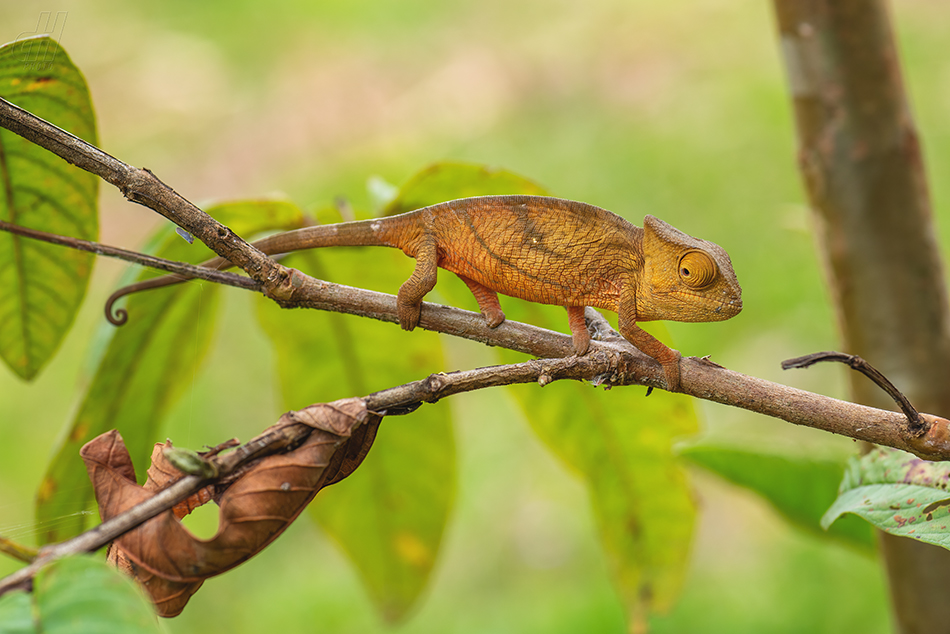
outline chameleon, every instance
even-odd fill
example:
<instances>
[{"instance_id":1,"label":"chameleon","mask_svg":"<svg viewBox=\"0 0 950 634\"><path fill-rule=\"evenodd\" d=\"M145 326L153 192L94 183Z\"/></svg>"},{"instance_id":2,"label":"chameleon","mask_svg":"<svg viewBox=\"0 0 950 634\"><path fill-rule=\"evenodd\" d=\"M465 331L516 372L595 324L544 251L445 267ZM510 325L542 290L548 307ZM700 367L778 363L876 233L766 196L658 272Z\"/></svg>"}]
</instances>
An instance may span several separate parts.
<instances>
[{"instance_id":1,"label":"chameleon","mask_svg":"<svg viewBox=\"0 0 950 634\"><path fill-rule=\"evenodd\" d=\"M397 316L402 329L413 330L420 321L422 299L436 284L438 267L454 273L470 288L489 328L495 328L506 320L497 294L566 307L574 352L581 356L589 350L590 335L583 316L586 305L617 312L620 335L662 366L669 391L680 391L680 354L639 327L637 323L654 320L706 322L726 320L741 312L741 290L728 254L717 244L690 236L648 214L641 229L610 211L585 203L543 196L510 195L473 197L450 201L383 218L307 227L255 241L253 245L269 256L310 248L338 246L387 246L397 248L416 260L414 271L397 293ZM151 279L122 289L111 296L105 310L111 322L121 324L127 316L120 310L118 319L111 317L111 305L120 297L131 292L173 284L188 279L178 274ZM233 266L220 256L202 265L217 268Z\"/></svg>"}]
</instances>

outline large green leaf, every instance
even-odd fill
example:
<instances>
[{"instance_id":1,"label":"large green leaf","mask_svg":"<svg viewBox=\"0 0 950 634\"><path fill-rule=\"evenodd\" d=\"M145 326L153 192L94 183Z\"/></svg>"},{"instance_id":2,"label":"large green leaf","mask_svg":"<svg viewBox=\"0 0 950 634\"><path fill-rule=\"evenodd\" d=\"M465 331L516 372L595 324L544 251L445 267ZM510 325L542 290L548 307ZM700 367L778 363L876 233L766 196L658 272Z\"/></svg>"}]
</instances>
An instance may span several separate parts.
<instances>
[{"instance_id":1,"label":"large green leaf","mask_svg":"<svg viewBox=\"0 0 950 634\"><path fill-rule=\"evenodd\" d=\"M360 468L346 480L321 492L308 511L341 546L355 565L383 617L394 622L406 614L422 591L431 573L455 494L455 446L448 406L426 406L403 419L384 420L374 447ZM392 324L319 311L283 310L263 298L259 303L259 320L276 348L278 378L285 407L296 409L317 402L361 395L416 379L441 369L443 361L439 336L420 330L408 334ZM411 272L413 263L400 252L389 249L328 249L289 256L284 263L324 279L393 292ZM340 221L338 216L321 220Z\"/></svg>"},{"instance_id":2,"label":"large green leaf","mask_svg":"<svg viewBox=\"0 0 950 634\"><path fill-rule=\"evenodd\" d=\"M845 518L826 531L821 530L820 519L835 499L845 466L845 461L770 454L736 448L696 445L683 450L679 453L689 460L740 486L750 489L763 497L790 523L815 535L832 538L870 553L875 551L875 541L871 527L856 518Z\"/></svg>"},{"instance_id":3,"label":"large green leaf","mask_svg":"<svg viewBox=\"0 0 950 634\"><path fill-rule=\"evenodd\" d=\"M37 495L37 520L41 526L52 526L38 538L44 543L62 540L82 531L87 523L87 510L93 506L93 492L78 454L79 448L93 437L114 428L120 430L141 478L147 466L152 444L161 439L159 431L164 415L190 383L209 346L214 326L218 293L215 284L188 283L132 295L127 303L128 323L118 329L104 324L108 341L95 374L81 405L51 461ZM214 206L208 212L242 236L300 226L303 213L291 203L268 201L250 201ZM214 255L201 243L190 245L177 234L171 225L165 225L153 239L159 256L198 263ZM158 273L146 271L139 278L152 277Z\"/></svg>"},{"instance_id":4,"label":"large green leaf","mask_svg":"<svg viewBox=\"0 0 950 634\"><path fill-rule=\"evenodd\" d=\"M74 556L57 561L45 568L35 577L33 593L15 592L0 598L0 634L129 634L162 632L151 604L131 580L121 573L92 556Z\"/></svg>"},{"instance_id":5,"label":"large green leaf","mask_svg":"<svg viewBox=\"0 0 950 634\"><path fill-rule=\"evenodd\" d=\"M531 385L510 388L539 438L587 483L600 538L616 585L632 623L644 623L651 613L666 611L678 595L685 578L696 513L685 471L671 450L675 439L694 434L698 426L690 397L658 391L646 398L644 388L628 387L606 391L576 382L555 382L543 388ZM546 322L541 313L513 302L504 304L508 317L556 329L558 324ZM502 351L502 361L518 361L516 353ZM668 341L661 329L651 328L655 334Z\"/></svg>"},{"instance_id":6,"label":"large green leaf","mask_svg":"<svg viewBox=\"0 0 950 634\"><path fill-rule=\"evenodd\" d=\"M444 162L431 165L415 175L400 188L398 194L386 207L384 215L392 215L451 200L475 196L512 194L535 195L548 195L541 186L519 175L504 169L492 168L479 164L452 162Z\"/></svg>"},{"instance_id":7,"label":"large green leaf","mask_svg":"<svg viewBox=\"0 0 950 634\"><path fill-rule=\"evenodd\" d=\"M864 456L849 461L837 499L821 520L823 526L829 526L844 513L855 513L883 531L950 548L950 493L946 484L950 481L950 462L930 462L898 450L887 448L876 448Z\"/></svg>"},{"instance_id":8,"label":"large green leaf","mask_svg":"<svg viewBox=\"0 0 950 634\"><path fill-rule=\"evenodd\" d=\"M338 541L356 565L376 605L388 620L397 620L407 612L423 590L434 563L454 495L455 479L454 435L446 406L426 406L404 420L383 423L376 447L358 471L344 482L321 493L309 511L332 537ZM281 311L263 300L260 304L260 321L274 342L278 360L278 370L285 406L295 408L314 402L362 394L403 383L441 369L442 357L438 336L425 332L403 333L395 326L347 316L309 311ZM468 164L437 164L423 171L403 186L384 212L388 215L455 198L490 193L525 193L523 180L509 172ZM383 250L353 252L337 249L288 258L285 262L324 279L394 293L412 271L412 261L397 251ZM535 184L529 193L543 193Z\"/></svg>"},{"instance_id":9,"label":"large green leaf","mask_svg":"<svg viewBox=\"0 0 950 634\"><path fill-rule=\"evenodd\" d=\"M544 387L518 386L511 389L536 433L588 486L601 540L618 589L634 622L640 623L654 610L666 609L676 597L684 580L695 517L695 510L684 471L670 449L675 438L696 432L696 418L688 397L660 392L646 399L641 388L620 388L605 392L584 384L563 382ZM467 164L447 163L432 166L410 180L386 210L391 214L466 196L509 194L547 195L540 186L514 173ZM568 318L563 308L538 305L502 297L502 305L509 318L565 332ZM441 282L435 291L457 306L474 308L474 300L463 285ZM509 362L524 360L523 355L501 350L502 361Z\"/></svg>"},{"instance_id":10,"label":"large green leaf","mask_svg":"<svg viewBox=\"0 0 950 634\"><path fill-rule=\"evenodd\" d=\"M31 599L31 595L24 591L16 591L0 597L0 634L33 634L37 632L33 619Z\"/></svg>"},{"instance_id":11,"label":"large green leaf","mask_svg":"<svg viewBox=\"0 0 950 634\"><path fill-rule=\"evenodd\" d=\"M34 378L55 353L72 324L86 290L94 258L90 254L0 232L0 351L0 356L15 373L27 380ZM97 199L98 179L6 129L0 129L0 220L38 230L95 241L98 235ZM94 112L84 77L54 40L42 37L25 39L0 47L0 96L93 144L97 143Z\"/></svg>"}]
</instances>

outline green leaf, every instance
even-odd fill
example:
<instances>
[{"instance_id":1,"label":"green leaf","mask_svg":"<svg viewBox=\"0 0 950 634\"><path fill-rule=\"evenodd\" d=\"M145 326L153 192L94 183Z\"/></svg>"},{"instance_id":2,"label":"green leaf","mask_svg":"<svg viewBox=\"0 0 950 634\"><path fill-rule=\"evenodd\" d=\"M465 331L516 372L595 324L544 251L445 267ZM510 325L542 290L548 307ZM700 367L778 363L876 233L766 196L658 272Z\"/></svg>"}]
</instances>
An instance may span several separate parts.
<instances>
[{"instance_id":1,"label":"green leaf","mask_svg":"<svg viewBox=\"0 0 950 634\"><path fill-rule=\"evenodd\" d=\"M454 162L442 162L430 166L417 174L401 187L395 199L388 204L383 215L393 215L450 200L474 196L515 194L532 195L548 195L541 186L513 172L477 164Z\"/></svg>"},{"instance_id":2,"label":"green leaf","mask_svg":"<svg viewBox=\"0 0 950 634\"><path fill-rule=\"evenodd\" d=\"M679 594L685 578L696 513L685 470L671 449L675 440L696 433L697 422L691 398L658 390L646 398L645 388L621 387L605 391L583 383L561 381L542 387L524 385L510 388L537 436L587 485L601 543L617 590L623 601L634 631L644 624L651 614L668 610ZM564 332L568 330L564 308L542 306L505 298L501 302L508 318ZM501 362L511 363L524 360L522 354L501 350ZM662 326L652 323L649 330L662 341L670 342Z\"/></svg>"},{"instance_id":3,"label":"green leaf","mask_svg":"<svg viewBox=\"0 0 950 634\"><path fill-rule=\"evenodd\" d=\"M91 556L75 556L60 560L43 569L35 578L33 598L38 632L45 634L103 634L111 632L126 634L162 632L151 604L132 581L113 568Z\"/></svg>"},{"instance_id":4,"label":"green leaf","mask_svg":"<svg viewBox=\"0 0 950 634\"><path fill-rule=\"evenodd\" d=\"M308 511L341 546L355 564L377 608L388 621L402 619L420 595L430 575L453 502L455 487L455 458L454 439L448 405L428 405L402 419L384 420L374 447L358 470L346 480L321 492ZM283 310L262 298L257 308L261 325L273 342L277 360L277 373L285 407L296 409L312 403L365 394L419 378L442 368L441 342L436 334L423 331L403 332L396 325L345 315L308 310ZM395 249L328 249L289 256L283 263L322 278L393 292L410 274L413 262Z\"/></svg>"},{"instance_id":5,"label":"green leaf","mask_svg":"<svg viewBox=\"0 0 950 634\"><path fill-rule=\"evenodd\" d=\"M50 528L39 536L42 543L60 541L84 530L89 510L94 504L93 492L78 452L80 447L95 436L114 428L120 429L141 479L144 475L153 443L161 439L160 428L164 415L190 384L208 349L215 322L218 290L215 284L192 282L131 295L127 305L128 323L118 328L104 324L107 345L80 408L50 463L37 495L37 521ZM302 212L290 203L275 201L250 201L213 206L208 212L240 235L249 235L266 231L299 227L302 222ZM176 233L173 226L165 225L153 239L160 257L199 263L214 255L200 242L190 245ZM156 272L146 271L138 278L153 277Z\"/></svg>"},{"instance_id":6,"label":"green leaf","mask_svg":"<svg viewBox=\"0 0 950 634\"><path fill-rule=\"evenodd\" d=\"M689 397L660 393L644 399L642 389L620 388L605 392L580 383L558 382L541 389L535 386L518 386L511 389L536 433L588 486L602 544L617 587L635 624L643 622L652 611L666 610L678 594L684 580L695 514L685 472L671 452L673 439L696 431L696 419ZM391 214L467 196L508 194L549 195L539 185L514 173L470 164L445 163L432 166L410 180L386 211ZM508 318L566 332L567 318L564 308L532 304L510 298L500 300ZM470 306L475 302L462 284L441 276L436 292L458 307ZM503 362L524 361L523 355L501 350Z\"/></svg>"},{"instance_id":7,"label":"green leaf","mask_svg":"<svg viewBox=\"0 0 950 634\"><path fill-rule=\"evenodd\" d=\"M338 541L356 565L376 605L388 621L403 618L423 590L434 562L454 496L455 478L454 438L447 409L443 406L425 406L405 421L383 424L373 452L354 475L320 494L309 512ZM443 362L438 336L425 332L403 333L395 326L343 315L310 311L281 311L268 302L260 302L260 321L274 342L285 406L293 408L394 386L438 370ZM443 163L428 167L405 184L384 211L389 215L456 198L491 193L543 193L541 188L509 172L471 164ZM412 261L397 251L351 252L345 249L289 257L285 263L332 281L394 293L412 272Z\"/></svg>"},{"instance_id":8,"label":"green leaf","mask_svg":"<svg viewBox=\"0 0 950 634\"><path fill-rule=\"evenodd\" d=\"M950 492L947 487L950 480L950 462L930 462L898 450L886 448L876 448L864 456L850 460L837 499L821 520L823 526L829 526L844 513L856 514L885 532L915 539L950 549Z\"/></svg>"},{"instance_id":9,"label":"green leaf","mask_svg":"<svg viewBox=\"0 0 950 634\"><path fill-rule=\"evenodd\" d=\"M352 560L380 613L389 621L400 620L418 599L431 573L455 494L455 443L447 405L425 406L404 419L384 420L372 451L353 476L321 492L309 508L311 515L335 539ZM277 373L284 406L295 409L318 402L366 394L436 372L442 367L442 347L437 335L426 331L404 332L396 325L345 315L309 310L283 310L263 298L258 304L259 323L273 342L277 358ZM324 279L393 292L412 272L412 260L394 249L329 249L290 255L283 263ZM331 222L341 220L337 217L320 219Z\"/></svg>"},{"instance_id":10,"label":"green leaf","mask_svg":"<svg viewBox=\"0 0 950 634\"><path fill-rule=\"evenodd\" d=\"M858 548L868 553L875 553L875 540L871 527L855 518L846 518L826 531L821 530L821 517L834 501L845 467L844 461L769 454L736 448L695 445L681 450L679 454L692 462L717 474L733 483L751 490L763 497L790 523L815 535L832 539Z\"/></svg>"},{"instance_id":11,"label":"green leaf","mask_svg":"<svg viewBox=\"0 0 950 634\"><path fill-rule=\"evenodd\" d=\"M54 354L71 326L87 288L93 262L93 255L0 231L0 348L0 357L18 376L31 381ZM0 128L0 220L43 231L94 241L98 235L97 199L98 179L8 130ZM60 46L48 37L26 39L0 47L0 96L93 144L97 143L94 112L85 79Z\"/></svg>"},{"instance_id":12,"label":"green leaf","mask_svg":"<svg viewBox=\"0 0 950 634\"><path fill-rule=\"evenodd\" d=\"M646 398L644 388L624 387L603 391L586 384L562 381L545 386L515 386L511 390L538 437L584 481L588 488L600 538L619 593L633 623L643 623L651 613L667 611L678 595L684 581L696 513L684 469L671 451L674 439L696 433L697 420L689 397L659 391ZM509 318L519 319L523 312L506 306ZM515 353L502 352L503 361L516 362ZM549 325L536 319L530 323Z\"/></svg>"},{"instance_id":13,"label":"green leaf","mask_svg":"<svg viewBox=\"0 0 950 634\"><path fill-rule=\"evenodd\" d=\"M633 623L642 623L651 612L667 610L678 594L685 577L691 538L696 514L685 473L671 449L673 439L696 431L696 417L689 398L663 392L644 399L642 390L624 387L605 392L580 383L558 382L541 389L533 385L510 388L537 436L581 478L588 487L601 541L618 589ZM503 194L550 195L537 184L515 173L464 164L444 163L430 167L407 183L386 213L397 213L455 198ZM543 306L505 297L501 302L507 318L566 332L567 314L562 307ZM462 284L441 279L436 291L456 306L471 306L473 299ZM501 350L501 361L512 363L524 360L523 355ZM661 328L650 327L656 334Z\"/></svg>"},{"instance_id":14,"label":"green leaf","mask_svg":"<svg viewBox=\"0 0 950 634\"><path fill-rule=\"evenodd\" d=\"M37 574L32 594L20 591L11 593L0 598L0 634L57 634L156 633L161 631L151 604L136 585L127 577L93 556L84 555L65 558L52 563Z\"/></svg>"},{"instance_id":15,"label":"green leaf","mask_svg":"<svg viewBox=\"0 0 950 634\"><path fill-rule=\"evenodd\" d=\"M35 634L37 630L33 621L32 606L30 595L24 591L15 591L0 597L0 634Z\"/></svg>"}]
</instances>

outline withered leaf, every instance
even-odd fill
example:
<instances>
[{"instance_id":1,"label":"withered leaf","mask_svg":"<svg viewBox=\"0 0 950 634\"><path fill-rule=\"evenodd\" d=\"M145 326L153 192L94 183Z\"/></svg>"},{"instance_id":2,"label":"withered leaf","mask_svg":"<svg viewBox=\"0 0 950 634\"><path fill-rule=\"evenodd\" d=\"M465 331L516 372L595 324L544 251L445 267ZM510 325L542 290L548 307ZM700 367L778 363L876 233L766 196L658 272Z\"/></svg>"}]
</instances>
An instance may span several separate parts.
<instances>
[{"instance_id":1,"label":"withered leaf","mask_svg":"<svg viewBox=\"0 0 950 634\"><path fill-rule=\"evenodd\" d=\"M139 581L150 595L161 617L177 616L205 579L226 571L252 557L280 535L323 487L341 480L357 469L373 443L381 417L366 410L362 400L353 398L317 405L286 414L258 438L290 425L305 424L314 429L305 442L292 451L263 458L238 473L237 477L202 490L172 510L162 513L117 539L110 548L109 559ZM94 486L103 522L146 500L182 476L163 456L164 442L155 446L148 480L144 486L136 485L131 461L120 434L114 430L89 441L80 452ZM209 540L198 539L180 524L179 518L213 497L220 507L218 532Z\"/></svg>"}]
</instances>

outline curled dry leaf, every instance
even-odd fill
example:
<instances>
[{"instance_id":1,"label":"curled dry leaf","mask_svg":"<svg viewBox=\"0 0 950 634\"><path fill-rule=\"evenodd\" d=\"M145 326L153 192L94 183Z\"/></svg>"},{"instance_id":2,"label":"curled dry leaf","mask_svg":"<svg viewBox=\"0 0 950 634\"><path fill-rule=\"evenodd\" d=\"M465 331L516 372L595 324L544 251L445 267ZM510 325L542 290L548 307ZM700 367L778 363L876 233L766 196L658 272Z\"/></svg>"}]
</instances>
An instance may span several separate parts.
<instances>
[{"instance_id":1,"label":"curled dry leaf","mask_svg":"<svg viewBox=\"0 0 950 634\"><path fill-rule=\"evenodd\" d=\"M282 533L323 487L341 480L357 469L372 445L381 417L367 411L361 399L347 399L327 404L319 404L285 415L257 439L299 423L314 428L305 442L290 452L264 457L215 484L209 485L176 507L149 520L116 540L109 549L109 560L138 580L150 595L160 616L177 616L206 578L225 572L256 554ZM130 458L120 434L114 430L89 441L80 452L93 483L103 522L146 500L183 475L163 456L164 443L156 444L146 484L138 487ZM209 540L198 539L180 524L179 518L213 498L220 508L218 533Z\"/></svg>"}]
</instances>

